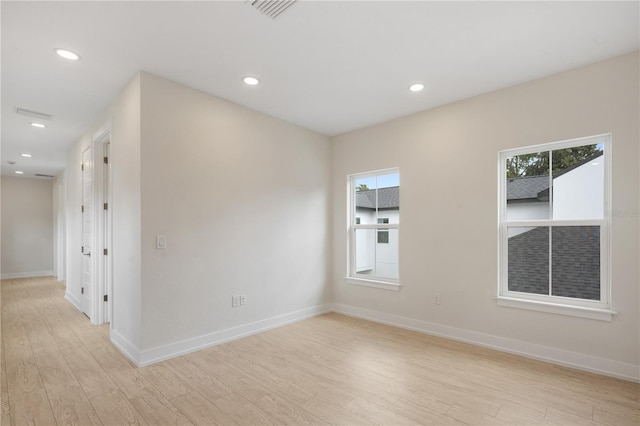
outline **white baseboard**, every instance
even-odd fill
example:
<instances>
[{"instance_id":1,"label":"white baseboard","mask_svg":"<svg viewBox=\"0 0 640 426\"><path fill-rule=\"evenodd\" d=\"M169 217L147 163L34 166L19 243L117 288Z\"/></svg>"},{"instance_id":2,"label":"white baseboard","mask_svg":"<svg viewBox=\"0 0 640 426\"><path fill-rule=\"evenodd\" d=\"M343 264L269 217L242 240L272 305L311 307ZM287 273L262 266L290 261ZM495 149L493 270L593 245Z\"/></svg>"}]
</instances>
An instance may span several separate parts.
<instances>
[{"instance_id":1,"label":"white baseboard","mask_svg":"<svg viewBox=\"0 0 640 426\"><path fill-rule=\"evenodd\" d=\"M47 271L33 271L13 273L3 273L0 275L0 279L9 279L26 278L43 277L54 276L52 269Z\"/></svg>"},{"instance_id":2,"label":"white baseboard","mask_svg":"<svg viewBox=\"0 0 640 426\"><path fill-rule=\"evenodd\" d=\"M418 332L489 348L559 365L640 383L640 366L559 349L541 345L520 341L463 329L456 328L409 318L341 304L332 304L332 310L337 313L368 320Z\"/></svg>"},{"instance_id":3,"label":"white baseboard","mask_svg":"<svg viewBox=\"0 0 640 426\"><path fill-rule=\"evenodd\" d=\"M192 338L142 351L138 351L139 356L127 355L133 362L140 367L146 366L164 360L244 337L296 322L333 311L330 305L320 305L313 307L304 309L231 328ZM121 350L124 345L115 343ZM132 345L127 351L132 351L135 349ZM115 337L112 329L112 342Z\"/></svg>"},{"instance_id":4,"label":"white baseboard","mask_svg":"<svg viewBox=\"0 0 640 426\"><path fill-rule=\"evenodd\" d=\"M66 289L64 298L69 302L77 309L82 312L82 305L81 300L77 298L73 295L67 290Z\"/></svg>"},{"instance_id":5,"label":"white baseboard","mask_svg":"<svg viewBox=\"0 0 640 426\"><path fill-rule=\"evenodd\" d=\"M131 361L137 366L141 366L139 359L140 350L136 346L123 336L115 329L111 328L110 331L110 339L113 344Z\"/></svg>"}]
</instances>

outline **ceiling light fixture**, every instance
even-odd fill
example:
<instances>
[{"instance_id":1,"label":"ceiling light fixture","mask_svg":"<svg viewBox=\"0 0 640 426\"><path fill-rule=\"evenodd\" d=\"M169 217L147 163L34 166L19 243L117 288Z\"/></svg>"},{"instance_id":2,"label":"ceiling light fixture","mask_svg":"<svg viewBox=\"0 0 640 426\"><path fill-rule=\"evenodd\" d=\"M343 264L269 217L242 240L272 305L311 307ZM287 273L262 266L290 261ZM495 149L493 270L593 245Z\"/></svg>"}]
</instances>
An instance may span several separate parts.
<instances>
[{"instance_id":1,"label":"ceiling light fixture","mask_svg":"<svg viewBox=\"0 0 640 426\"><path fill-rule=\"evenodd\" d=\"M31 126L39 128L44 128L47 126L43 124L42 123L32 122L31 122Z\"/></svg>"},{"instance_id":2,"label":"ceiling light fixture","mask_svg":"<svg viewBox=\"0 0 640 426\"><path fill-rule=\"evenodd\" d=\"M413 92L418 92L423 90L425 86L424 84L420 83L414 83L409 86L409 90Z\"/></svg>"},{"instance_id":3,"label":"ceiling light fixture","mask_svg":"<svg viewBox=\"0 0 640 426\"><path fill-rule=\"evenodd\" d=\"M32 157L32 155L27 153L21 153L21 155L20 153L21 157L30 158Z\"/></svg>"},{"instance_id":4,"label":"ceiling light fixture","mask_svg":"<svg viewBox=\"0 0 640 426\"><path fill-rule=\"evenodd\" d=\"M79 55L71 51L65 49L57 48L53 50L57 55L63 58L70 60L76 61L80 59Z\"/></svg>"},{"instance_id":5,"label":"ceiling light fixture","mask_svg":"<svg viewBox=\"0 0 640 426\"><path fill-rule=\"evenodd\" d=\"M250 76L244 76L242 80L245 84L251 86L255 86L259 84L260 82L258 78Z\"/></svg>"},{"instance_id":6,"label":"ceiling light fixture","mask_svg":"<svg viewBox=\"0 0 640 426\"><path fill-rule=\"evenodd\" d=\"M15 174L24 174L24 172L19 170L17 170L16 169Z\"/></svg>"}]
</instances>

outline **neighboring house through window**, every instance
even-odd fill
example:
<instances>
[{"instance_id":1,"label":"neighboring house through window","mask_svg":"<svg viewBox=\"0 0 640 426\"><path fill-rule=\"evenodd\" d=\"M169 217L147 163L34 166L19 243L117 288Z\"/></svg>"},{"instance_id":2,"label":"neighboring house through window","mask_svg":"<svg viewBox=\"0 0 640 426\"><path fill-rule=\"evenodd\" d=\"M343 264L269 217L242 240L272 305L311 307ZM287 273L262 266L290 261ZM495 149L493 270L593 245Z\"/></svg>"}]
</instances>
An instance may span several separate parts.
<instances>
[{"instance_id":1,"label":"neighboring house through window","mask_svg":"<svg viewBox=\"0 0 640 426\"><path fill-rule=\"evenodd\" d=\"M397 290L399 286L398 241L399 231L399 172L397 168L349 176L350 205L349 210L349 269L347 281L351 283Z\"/></svg>"},{"instance_id":2,"label":"neighboring house through window","mask_svg":"<svg viewBox=\"0 0 640 426\"><path fill-rule=\"evenodd\" d=\"M609 154L610 134L500 152L500 248L499 269L500 277L498 303L503 305L607 320L611 318L609 271L609 218L606 212L609 205Z\"/></svg>"}]
</instances>

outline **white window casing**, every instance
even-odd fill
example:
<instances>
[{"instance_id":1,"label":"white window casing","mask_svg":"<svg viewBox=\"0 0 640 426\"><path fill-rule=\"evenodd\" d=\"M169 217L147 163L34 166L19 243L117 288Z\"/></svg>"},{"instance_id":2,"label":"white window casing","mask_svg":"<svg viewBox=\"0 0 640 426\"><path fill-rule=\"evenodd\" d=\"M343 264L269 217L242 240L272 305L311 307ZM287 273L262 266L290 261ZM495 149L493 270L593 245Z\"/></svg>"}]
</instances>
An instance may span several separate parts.
<instances>
[{"instance_id":1,"label":"white window casing","mask_svg":"<svg viewBox=\"0 0 640 426\"><path fill-rule=\"evenodd\" d=\"M609 213L611 206L611 134L593 136L503 151L499 152L499 205L498 232L499 238L497 303L501 306L526 309L610 321L614 312L611 305L610 260L610 234L611 218ZM507 187L508 183L506 161L510 158L522 155L549 152L549 166L551 171L553 151L578 147L587 145L602 146L603 155L596 161L583 164L585 172L601 173L601 187L588 182L586 173L579 172L574 173L582 183L582 194L588 188L589 193L596 197L598 208L594 209L580 204L580 200L571 198L572 189L561 192L560 181L557 186L553 179L559 179L564 175L560 174L555 177L549 172L549 218L539 219L529 219L523 211L523 204L515 204L518 208L516 214L508 214ZM585 298L553 295L553 281L552 277L554 245L552 239L555 230L561 231L561 227L582 227L588 230L599 228L599 299L593 300ZM549 286L548 294L538 294L531 292L509 290L509 238L529 230L540 229L541 236L547 232L544 228L548 228L548 274ZM554 208L554 193L558 192L558 209ZM592 213L600 209L600 213ZM540 257L545 258L546 252ZM572 207L575 212L570 212Z\"/></svg>"},{"instance_id":2,"label":"white window casing","mask_svg":"<svg viewBox=\"0 0 640 426\"><path fill-rule=\"evenodd\" d=\"M398 249L399 243L399 206L388 207L380 211L381 201L377 199L381 190L397 191L396 197L399 201L399 169L393 168L358 174L348 176L348 211L347 244L348 254L346 283L395 291L400 290ZM375 196L374 207L371 211L357 211L356 190L356 182L370 181L376 182L371 190ZM397 181L397 187L378 187L377 178L390 176ZM386 242L379 242L378 232L388 232Z\"/></svg>"}]
</instances>

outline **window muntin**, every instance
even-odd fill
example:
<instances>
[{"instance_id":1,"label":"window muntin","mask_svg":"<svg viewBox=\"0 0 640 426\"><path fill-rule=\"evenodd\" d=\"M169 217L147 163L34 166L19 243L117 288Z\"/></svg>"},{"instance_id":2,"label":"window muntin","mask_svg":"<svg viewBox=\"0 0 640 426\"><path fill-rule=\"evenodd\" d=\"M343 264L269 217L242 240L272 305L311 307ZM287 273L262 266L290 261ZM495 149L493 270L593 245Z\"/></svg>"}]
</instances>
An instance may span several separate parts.
<instances>
[{"instance_id":1,"label":"window muntin","mask_svg":"<svg viewBox=\"0 0 640 426\"><path fill-rule=\"evenodd\" d=\"M390 169L381 171L349 176L350 205L349 256L349 277L354 278L391 283L397 283L399 278L398 255L399 216L400 207L399 202L399 173L397 169Z\"/></svg>"},{"instance_id":2,"label":"window muntin","mask_svg":"<svg viewBox=\"0 0 640 426\"><path fill-rule=\"evenodd\" d=\"M500 152L500 273L499 296L517 300L600 309L610 309L610 293L608 274L608 239L609 219L605 213L609 203L608 170L610 135L602 135L528 148Z\"/></svg>"}]
</instances>

